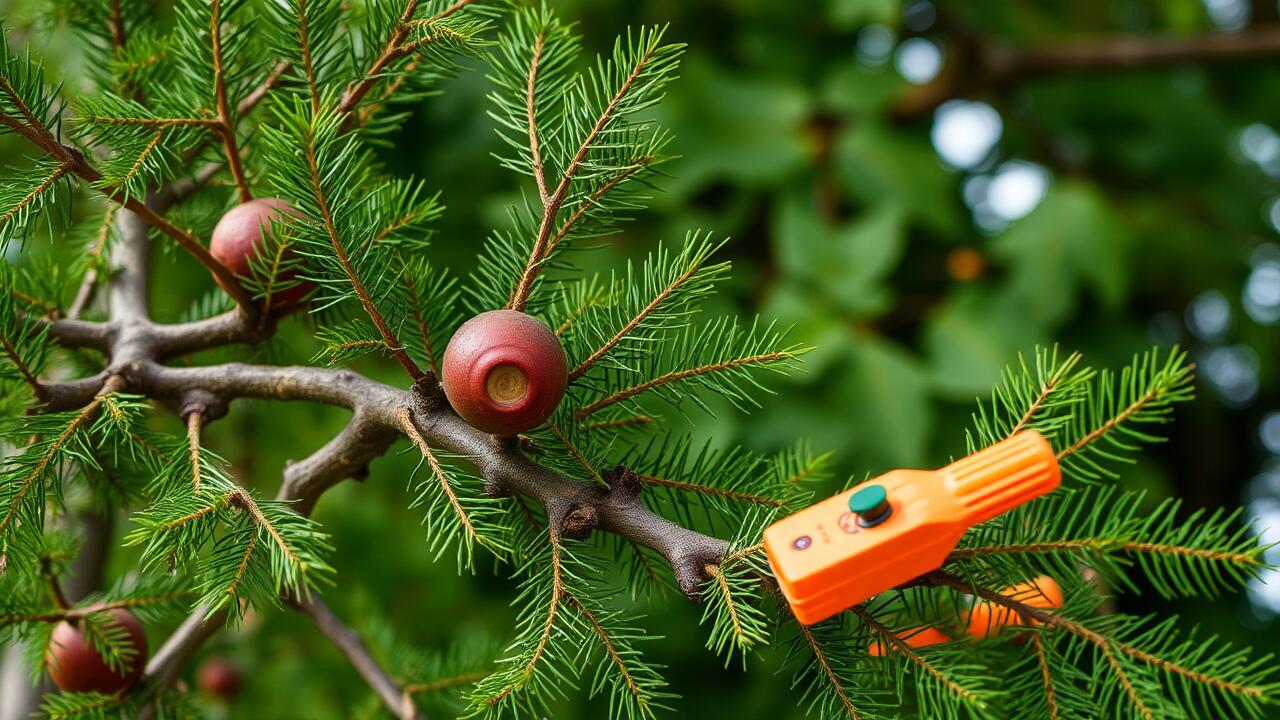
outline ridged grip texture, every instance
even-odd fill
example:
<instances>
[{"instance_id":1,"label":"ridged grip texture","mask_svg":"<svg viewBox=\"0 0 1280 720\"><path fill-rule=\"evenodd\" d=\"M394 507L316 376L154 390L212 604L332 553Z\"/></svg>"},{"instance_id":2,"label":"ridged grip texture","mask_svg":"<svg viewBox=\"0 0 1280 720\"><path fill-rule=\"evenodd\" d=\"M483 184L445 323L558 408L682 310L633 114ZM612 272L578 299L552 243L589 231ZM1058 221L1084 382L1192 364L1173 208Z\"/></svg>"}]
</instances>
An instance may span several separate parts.
<instances>
[{"instance_id":1,"label":"ridged grip texture","mask_svg":"<svg viewBox=\"0 0 1280 720\"><path fill-rule=\"evenodd\" d=\"M1060 471L1055 452L1047 441L1036 431L1023 431L988 448L961 459L941 470L947 477L947 484L965 513L967 522L974 524L990 519L1026 501L1055 489L1060 483Z\"/></svg>"}]
</instances>

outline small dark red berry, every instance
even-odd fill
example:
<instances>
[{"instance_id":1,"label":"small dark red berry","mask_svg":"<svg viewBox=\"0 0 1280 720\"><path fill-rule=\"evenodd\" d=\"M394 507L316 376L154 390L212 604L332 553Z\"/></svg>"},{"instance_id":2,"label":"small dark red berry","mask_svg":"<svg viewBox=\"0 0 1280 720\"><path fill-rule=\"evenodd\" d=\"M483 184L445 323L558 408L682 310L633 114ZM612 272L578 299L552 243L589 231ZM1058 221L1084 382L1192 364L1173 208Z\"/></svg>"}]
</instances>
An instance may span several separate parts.
<instances>
[{"instance_id":1,"label":"small dark red berry","mask_svg":"<svg viewBox=\"0 0 1280 720\"><path fill-rule=\"evenodd\" d=\"M226 657L212 657L201 664L197 671L196 680L198 688L204 693L210 696L225 700L231 700L238 696L242 681L242 675L236 663Z\"/></svg>"},{"instance_id":2,"label":"small dark red berry","mask_svg":"<svg viewBox=\"0 0 1280 720\"><path fill-rule=\"evenodd\" d=\"M553 413L563 397L567 384L567 365L564 352L557 337L544 323L524 313L512 310L495 310L475 316L461 326L450 341L443 358L442 379L445 393L454 410L471 425L486 432L499 435L514 435L541 424Z\"/></svg>"},{"instance_id":3,"label":"small dark red berry","mask_svg":"<svg viewBox=\"0 0 1280 720\"><path fill-rule=\"evenodd\" d=\"M137 683L143 673L148 657L148 647L143 627L137 618L125 610L117 608L107 611L112 625L123 628L134 651L132 656L124 661L124 667L113 670L96 650L84 631L83 620L75 622L65 621L55 626L46 655L46 663L53 683L66 692L93 692L112 694L131 687Z\"/></svg>"},{"instance_id":4,"label":"small dark red berry","mask_svg":"<svg viewBox=\"0 0 1280 720\"><path fill-rule=\"evenodd\" d=\"M258 198L234 207L220 219L213 232L210 245L210 252L217 261L237 276L255 277L250 261L262 250L263 234L272 230L272 219L278 220L282 215L295 213L285 201L272 198ZM313 288L313 284L303 281L272 294L271 307L276 310L298 305ZM292 281L297 271L291 270L280 274L277 281Z\"/></svg>"}]
</instances>

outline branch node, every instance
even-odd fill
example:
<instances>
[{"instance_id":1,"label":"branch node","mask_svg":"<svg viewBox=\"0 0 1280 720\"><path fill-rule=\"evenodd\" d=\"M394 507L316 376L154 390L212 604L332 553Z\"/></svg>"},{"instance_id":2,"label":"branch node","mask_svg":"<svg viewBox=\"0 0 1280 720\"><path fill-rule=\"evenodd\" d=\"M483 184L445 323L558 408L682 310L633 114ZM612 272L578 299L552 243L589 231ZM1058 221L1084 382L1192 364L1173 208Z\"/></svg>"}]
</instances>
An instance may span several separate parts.
<instances>
[{"instance_id":1,"label":"branch node","mask_svg":"<svg viewBox=\"0 0 1280 720\"><path fill-rule=\"evenodd\" d=\"M606 470L601 473L601 478L610 487L609 494L620 500L629 501L636 501L640 496L643 485L638 475L633 471L620 465Z\"/></svg>"},{"instance_id":2,"label":"branch node","mask_svg":"<svg viewBox=\"0 0 1280 720\"><path fill-rule=\"evenodd\" d=\"M427 417L449 406L441 385L432 373L429 372L414 381L411 392L413 400L413 411L415 417Z\"/></svg>"},{"instance_id":3,"label":"branch node","mask_svg":"<svg viewBox=\"0 0 1280 720\"><path fill-rule=\"evenodd\" d=\"M225 416L228 411L228 402L219 396L201 388L194 388L183 392L179 408L179 415L185 422L192 413L200 414L203 422L207 423Z\"/></svg>"},{"instance_id":4,"label":"branch node","mask_svg":"<svg viewBox=\"0 0 1280 720\"><path fill-rule=\"evenodd\" d=\"M599 525L599 515L597 509L590 505L574 505L561 521L560 532L561 537L579 540L586 540Z\"/></svg>"}]
</instances>

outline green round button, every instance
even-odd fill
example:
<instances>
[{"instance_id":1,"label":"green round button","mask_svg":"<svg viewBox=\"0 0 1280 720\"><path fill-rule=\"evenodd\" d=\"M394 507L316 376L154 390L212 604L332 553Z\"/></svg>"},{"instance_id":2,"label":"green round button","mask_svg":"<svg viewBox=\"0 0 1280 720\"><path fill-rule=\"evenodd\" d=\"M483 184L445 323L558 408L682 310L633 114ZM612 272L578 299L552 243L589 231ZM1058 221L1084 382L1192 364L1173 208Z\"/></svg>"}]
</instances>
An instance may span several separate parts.
<instances>
[{"instance_id":1,"label":"green round button","mask_svg":"<svg viewBox=\"0 0 1280 720\"><path fill-rule=\"evenodd\" d=\"M852 513L864 516L868 515L873 516L877 515L883 510L887 500L887 494L882 485L869 485L858 490L850 496L848 505Z\"/></svg>"}]
</instances>

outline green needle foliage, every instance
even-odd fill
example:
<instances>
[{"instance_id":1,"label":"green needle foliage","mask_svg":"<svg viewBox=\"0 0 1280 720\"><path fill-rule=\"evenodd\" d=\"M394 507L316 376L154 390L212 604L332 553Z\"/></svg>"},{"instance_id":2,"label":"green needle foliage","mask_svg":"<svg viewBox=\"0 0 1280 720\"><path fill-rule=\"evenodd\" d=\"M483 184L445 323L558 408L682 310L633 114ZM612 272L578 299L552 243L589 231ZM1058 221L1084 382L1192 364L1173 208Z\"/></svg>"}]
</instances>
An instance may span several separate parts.
<instances>
[{"instance_id":1,"label":"green needle foliage","mask_svg":"<svg viewBox=\"0 0 1280 720\"><path fill-rule=\"evenodd\" d=\"M201 260L202 240L187 229L252 196L275 197L289 203L243 281L245 312L269 320L273 297L303 281L314 285L305 326L314 335L313 365L392 360L419 387L433 387L447 342L468 311L523 309L557 332L569 361L570 390L550 420L503 447L581 482L577 498L604 498L727 542L723 556L698 560L706 647L732 668L757 666L776 642L799 707L820 718L1262 717L1277 698L1273 660L1182 629L1176 620L1101 612L1107 594L1152 589L1169 598L1210 598L1235 590L1264 569L1261 546L1235 513L1193 511L1119 489L1114 479L1193 392L1185 353L1151 350L1117 373L1089 368L1080 355L1044 349L1010 367L988 401L979 402L967 442L976 451L1024 430L1039 430L1056 448L1066 478L1060 490L969 531L941 570L809 628L797 624L781 597L761 541L765 527L811 502L827 479L827 458L802 443L774 455L711 447L671 429L668 414L696 420L724 407L751 411L777 376L798 371L807 348L765 319L704 318L702 311L729 273L717 236L697 228L604 278L582 272L569 249L609 239L628 214L645 207L670 137L651 112L675 77L682 49L659 27L629 31L595 60L583 59L575 31L546 6L472 1L178 0L171 15L142 2L55 0L50 11L87 39L94 62L89 93L66 104L35 58L0 45L0 129L30 141L34 160L0 182L0 238L24 238L41 225L79 254L73 269L103 283L120 236L115 211L212 164L216 178L156 225L159 233ZM7 455L0 477L0 640L25 643L38 669L54 623L80 617L105 661L119 665L129 649L104 621L106 608L125 607L149 624L169 623L193 607L225 611L229 621L334 588L325 528L285 500L265 500L238 482L234 467L201 443L202 411L184 410L188 433L174 436L149 419L163 409L113 384L70 411L47 412L55 378L93 378L108 362L90 351L58 347L50 324L70 312L66 271L33 265L0 270L0 335ZM609 717L631 720L679 712L643 617L676 582L667 557L621 534L569 537L561 508L487 485L468 456L431 446L406 406L395 417L419 463L403 502L420 513L430 555L453 555L460 573L491 567L512 581L516 621L500 651L487 643L440 655L407 647L389 622L364 622L372 656L399 684L405 701L430 700L453 713L486 718L551 716L571 692L602 698ZM440 78L483 64L503 152L496 162L519 175L524 190L481 246L473 273L452 272L430 256L442 196L424 181L391 176L373 150L407 119L403 103L422 98ZM71 512L86 502L122 507L132 515L125 543L141 550L132 579L67 608L56 590L78 548ZM45 698L44 715L68 720L130 716L156 697L146 688L113 696L67 693ZM1043 574L1052 575L1068 599L1060 608L1036 608L1000 591ZM1012 627L968 639L963 631L977 602L1003 610ZM185 319L209 319L233 307L217 290L196 303ZM182 694L155 687L164 713L179 718L199 714ZM111 201L71 224L70 200L82 194ZM926 628L946 633L952 642L916 646Z\"/></svg>"}]
</instances>

